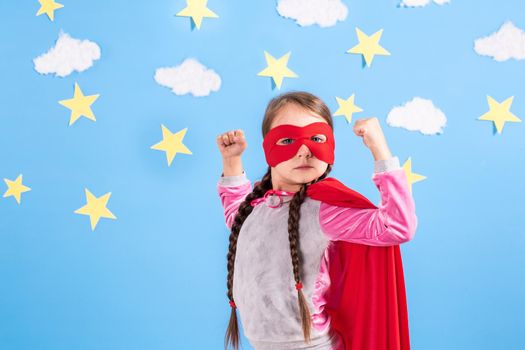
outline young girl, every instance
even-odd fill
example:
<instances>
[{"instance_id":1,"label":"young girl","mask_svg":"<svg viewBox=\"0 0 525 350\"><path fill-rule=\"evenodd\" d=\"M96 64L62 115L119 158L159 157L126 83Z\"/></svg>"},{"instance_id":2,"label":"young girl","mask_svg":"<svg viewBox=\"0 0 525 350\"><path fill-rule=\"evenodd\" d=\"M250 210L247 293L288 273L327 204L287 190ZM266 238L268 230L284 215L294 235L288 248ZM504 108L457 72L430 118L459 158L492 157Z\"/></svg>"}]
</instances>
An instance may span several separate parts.
<instances>
[{"instance_id":1,"label":"young girl","mask_svg":"<svg viewBox=\"0 0 525 350\"><path fill-rule=\"evenodd\" d=\"M223 206L226 224L231 231L227 259L227 295L231 308L231 316L225 338L225 349L230 342L236 350L239 345L239 333L236 309L239 311L245 335L255 350L276 349L321 349L325 350L408 349L408 321L399 244L412 240L417 226L415 206L404 170L400 167L398 158L391 155L377 118L356 120L353 130L370 150L374 158L374 173L371 178L380 191L381 201L378 208L357 192L328 176L334 163L335 140L333 134L333 123L329 109L318 97L305 92L288 92L273 98L268 104L262 124L263 147L268 167L266 174L252 187L242 167L241 155L248 145L242 130L229 131L217 137L217 143L223 159L223 173L216 186Z\"/></svg>"}]
</instances>

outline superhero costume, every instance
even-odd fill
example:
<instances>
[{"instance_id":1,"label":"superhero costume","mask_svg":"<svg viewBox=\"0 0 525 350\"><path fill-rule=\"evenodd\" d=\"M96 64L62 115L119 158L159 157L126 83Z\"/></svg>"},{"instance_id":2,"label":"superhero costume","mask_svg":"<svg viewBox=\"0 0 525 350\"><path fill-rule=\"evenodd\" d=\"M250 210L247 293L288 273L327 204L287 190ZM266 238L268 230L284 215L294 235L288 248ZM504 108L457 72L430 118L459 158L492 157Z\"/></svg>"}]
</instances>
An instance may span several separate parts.
<instances>
[{"instance_id":1,"label":"superhero costume","mask_svg":"<svg viewBox=\"0 0 525 350\"><path fill-rule=\"evenodd\" d=\"M379 209L363 196L333 178L327 178L307 187L307 197L303 204L307 214L309 207L313 212L310 216L318 216L320 225L317 229L328 237L328 244L323 245L320 237L313 234L309 239L317 242L324 251L320 257L321 263L313 266L319 273L314 282L306 278L304 291L313 308L312 319L320 342L326 340L328 324L344 338L345 349L409 349L408 322L401 256L398 244L410 240L414 234L417 222L413 200L408 192L405 173L398 165L385 172L376 172L372 178L382 193L382 203ZM331 132L316 122L302 128L289 125L282 125L272 129L263 143L268 163L275 165L294 156L301 145L305 143L316 157L333 164L333 150L335 146ZM257 325L263 325L266 313L257 311L258 305L251 305L239 310L251 327L244 332L257 349L269 348L272 340L282 344L283 348L300 348L300 328L294 337L287 337L279 331L287 326L283 324L267 333L258 330ZM264 291L263 285L253 281L246 282L242 276L250 276L254 271L241 271L237 277L240 287L234 295L237 305L242 293L250 292L252 296L239 303L244 306L260 297L259 303L270 302L269 294L276 300L281 293L283 300L292 299L296 304L296 293L293 289L293 278L287 260L278 267L285 270L281 279L288 279L290 288L286 291L286 285ZM236 177L222 177L218 185L219 193L224 206L227 225L231 225L237 206L252 189L244 175ZM255 230L256 215L271 215L255 208L247 219L246 235ZM301 239L308 235L313 224L301 221L300 228ZM323 144L312 141L313 135L321 133L328 138ZM277 140L286 137L294 141L288 145L273 146ZM272 304L263 310L267 312L282 312L279 304ZM253 256L258 251L253 251L251 256L245 257L244 265L254 265ZM284 251L279 257L284 258L289 247L285 241L280 243ZM237 253L249 248L246 240ZM261 232L268 232L267 226L251 239L262 236ZM276 257L280 248L275 246L272 251ZM307 249L307 244L300 240L301 249ZM350 227L358 220L362 220L350 231ZM251 319L251 314L257 314L261 317ZM244 224L239 239L239 244L243 236ZM247 220L254 215L254 224ZM292 149L286 154L282 151L287 148ZM384 196L393 198L389 203ZM276 278L272 276L265 283Z\"/></svg>"}]
</instances>

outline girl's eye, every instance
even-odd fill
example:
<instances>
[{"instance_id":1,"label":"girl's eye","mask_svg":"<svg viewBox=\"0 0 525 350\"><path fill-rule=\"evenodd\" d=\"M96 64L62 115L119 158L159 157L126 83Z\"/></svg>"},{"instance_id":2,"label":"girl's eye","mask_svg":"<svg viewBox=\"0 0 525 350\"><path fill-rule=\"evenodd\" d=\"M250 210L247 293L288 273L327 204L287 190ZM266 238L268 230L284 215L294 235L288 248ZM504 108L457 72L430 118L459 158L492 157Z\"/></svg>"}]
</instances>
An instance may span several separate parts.
<instances>
[{"instance_id":1,"label":"girl's eye","mask_svg":"<svg viewBox=\"0 0 525 350\"><path fill-rule=\"evenodd\" d=\"M288 144L292 142L286 142L288 141L292 141L293 143L293 139L288 138L284 138L278 141L279 144Z\"/></svg>"},{"instance_id":2,"label":"girl's eye","mask_svg":"<svg viewBox=\"0 0 525 350\"><path fill-rule=\"evenodd\" d=\"M324 135L315 135L310 138L318 143L322 143L326 141L326 140ZM281 139L276 143L281 144L285 144L285 145L293 143L294 139L288 138L284 138L282 139Z\"/></svg>"}]
</instances>

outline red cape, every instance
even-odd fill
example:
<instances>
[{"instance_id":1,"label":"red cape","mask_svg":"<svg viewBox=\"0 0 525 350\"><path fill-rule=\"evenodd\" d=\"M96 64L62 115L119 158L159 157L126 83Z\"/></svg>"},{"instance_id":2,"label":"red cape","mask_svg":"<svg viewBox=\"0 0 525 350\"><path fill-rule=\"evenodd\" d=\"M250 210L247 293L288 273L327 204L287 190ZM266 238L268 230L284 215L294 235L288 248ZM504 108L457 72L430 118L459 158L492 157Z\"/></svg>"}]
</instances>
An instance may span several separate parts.
<instances>
[{"instance_id":1,"label":"red cape","mask_svg":"<svg viewBox=\"0 0 525 350\"><path fill-rule=\"evenodd\" d=\"M340 241L335 241L329 250L329 273L332 283L327 296L328 301L325 309L331 317L331 325L343 336L346 350L410 350L407 306L402 261L399 245L385 247L364 245ZM364 196L346 186L334 178L329 177L307 187L307 195L313 199L339 206L365 208L378 208Z\"/></svg>"}]
</instances>

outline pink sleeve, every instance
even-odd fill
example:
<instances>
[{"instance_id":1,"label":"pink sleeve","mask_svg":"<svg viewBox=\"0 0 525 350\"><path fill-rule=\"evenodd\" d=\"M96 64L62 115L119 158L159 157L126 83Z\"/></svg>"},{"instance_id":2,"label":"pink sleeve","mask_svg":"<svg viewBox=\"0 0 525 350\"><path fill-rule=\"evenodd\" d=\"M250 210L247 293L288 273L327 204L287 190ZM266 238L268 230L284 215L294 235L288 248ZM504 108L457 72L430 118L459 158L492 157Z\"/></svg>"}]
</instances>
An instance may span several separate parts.
<instances>
[{"instance_id":1,"label":"pink sleeve","mask_svg":"<svg viewBox=\"0 0 525 350\"><path fill-rule=\"evenodd\" d=\"M346 241L374 246L384 246L397 245L409 241L414 237L417 225L417 218L415 212L415 204L410 191L406 174L403 168L373 174L371 178L380 192L381 201L377 208L367 209L359 208L341 207L321 202L320 209L320 224L322 230L331 241Z\"/></svg>"},{"instance_id":2,"label":"pink sleeve","mask_svg":"<svg viewBox=\"0 0 525 350\"><path fill-rule=\"evenodd\" d=\"M217 184L217 190L223 207L226 226L230 229L236 214L240 205L248 194L252 192L251 182L246 177L243 172L243 175L235 176L222 176Z\"/></svg>"}]
</instances>

